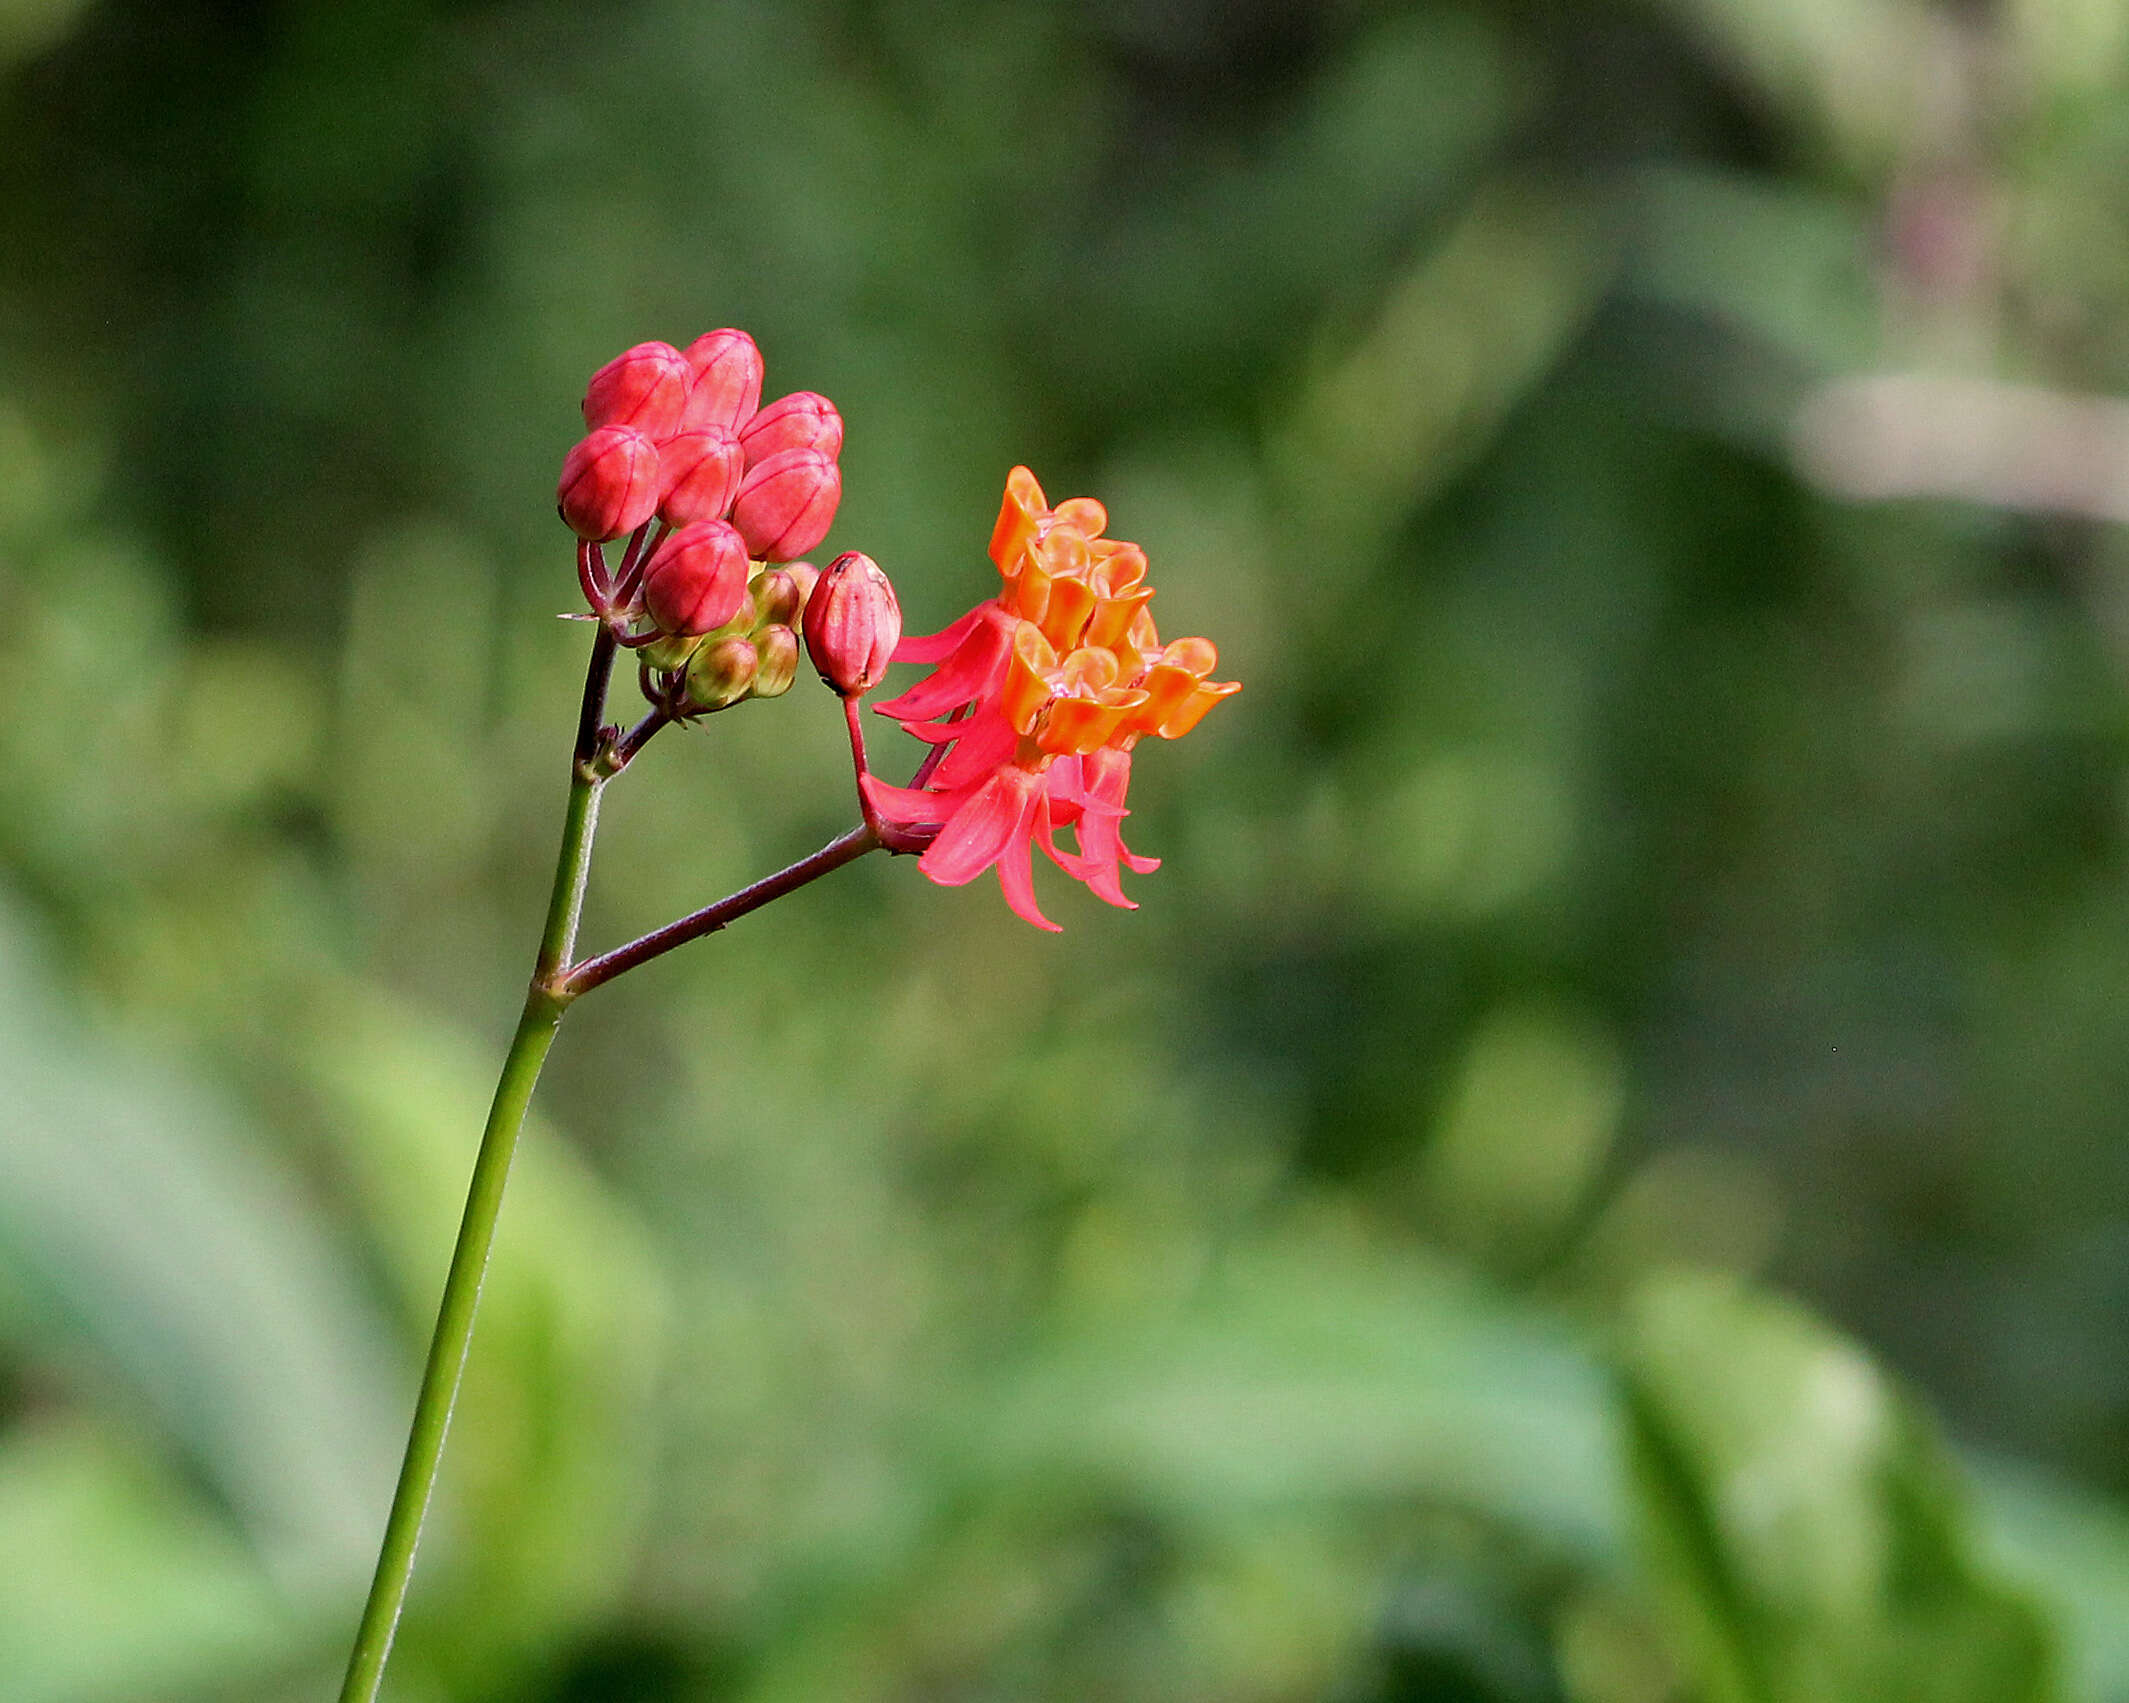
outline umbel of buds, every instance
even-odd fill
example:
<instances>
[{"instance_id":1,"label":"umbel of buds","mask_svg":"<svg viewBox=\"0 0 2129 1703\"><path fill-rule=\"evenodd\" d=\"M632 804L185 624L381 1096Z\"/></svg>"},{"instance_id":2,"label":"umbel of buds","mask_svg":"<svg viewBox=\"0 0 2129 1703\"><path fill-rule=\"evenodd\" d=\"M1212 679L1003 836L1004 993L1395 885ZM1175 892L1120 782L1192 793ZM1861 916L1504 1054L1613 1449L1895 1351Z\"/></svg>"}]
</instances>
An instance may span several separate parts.
<instances>
[{"instance_id":1,"label":"umbel of buds","mask_svg":"<svg viewBox=\"0 0 2129 1703\"><path fill-rule=\"evenodd\" d=\"M594 614L619 645L635 651L646 696L661 712L679 720L788 691L801 652L797 629L818 574L801 556L823 540L839 507L843 418L826 396L798 391L762 405L763 361L751 336L731 327L707 333L682 350L663 342L640 342L593 374L582 403L588 434L566 455L557 494L562 519L580 536L579 575ZM601 546L627 538L619 564L610 566Z\"/></svg>"},{"instance_id":2,"label":"umbel of buds","mask_svg":"<svg viewBox=\"0 0 2129 1703\"><path fill-rule=\"evenodd\" d=\"M901 612L890 580L869 555L850 551L836 558L821 576L805 608L803 626L807 649L823 681L845 698L868 692L884 678L901 635Z\"/></svg>"},{"instance_id":3,"label":"umbel of buds","mask_svg":"<svg viewBox=\"0 0 2129 1703\"><path fill-rule=\"evenodd\" d=\"M833 521L842 494L838 461L844 425L832 402L812 391L795 392L761 407L764 368L759 350L746 332L729 328L706 333L682 351L665 342L641 342L595 372L582 402L588 433L566 456L557 493L562 518L584 541L602 543L627 536L656 517L670 527L725 520L737 527L753 560L789 562L820 544Z\"/></svg>"}]
</instances>

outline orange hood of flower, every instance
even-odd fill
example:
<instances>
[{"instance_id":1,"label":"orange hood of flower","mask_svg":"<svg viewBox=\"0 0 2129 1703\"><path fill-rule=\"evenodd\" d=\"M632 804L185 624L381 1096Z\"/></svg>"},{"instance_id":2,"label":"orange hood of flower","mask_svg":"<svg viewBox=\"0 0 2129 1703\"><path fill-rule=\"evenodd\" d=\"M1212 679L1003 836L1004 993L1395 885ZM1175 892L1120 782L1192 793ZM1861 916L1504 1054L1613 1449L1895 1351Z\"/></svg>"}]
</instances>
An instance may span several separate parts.
<instances>
[{"instance_id":1,"label":"orange hood of flower","mask_svg":"<svg viewBox=\"0 0 2129 1703\"><path fill-rule=\"evenodd\" d=\"M1148 606L1155 589L1147 582L1148 560L1137 544L1106 538L1107 511L1092 498L1073 498L1051 509L1033 473L1022 465L1011 472L989 550L1004 582L998 605L1021 622L1012 636L1002 706L1016 731L1050 755L1086 755L1110 745L1127 750L1145 735L1176 739L1189 732L1216 702L1240 689L1240 683L1210 681L1218 652L1208 640L1192 637L1162 645Z\"/></svg>"},{"instance_id":2,"label":"orange hood of flower","mask_svg":"<svg viewBox=\"0 0 2129 1703\"><path fill-rule=\"evenodd\" d=\"M911 788L890 788L866 777L866 796L884 822L935 834L919 868L941 884L958 885L995 866L1012 909L1040 927L1052 927L1036 905L1028 866L1035 845L1111 904L1130 907L1119 882L1122 868L1148 872L1157 862L1132 855L1121 841L1132 748L1144 737L1178 739L1240 684L1209 679L1218 654L1209 640L1193 637L1162 644L1148 608L1147 559L1137 544L1106 538L1107 512L1094 499L1074 498L1052 508L1028 468L1013 469L989 549L1003 581L1000 591L937 634L903 639L895 660L936 664L933 674L877 709L937 749ZM1055 832L1076 831L1078 851L1058 847Z\"/></svg>"}]
</instances>

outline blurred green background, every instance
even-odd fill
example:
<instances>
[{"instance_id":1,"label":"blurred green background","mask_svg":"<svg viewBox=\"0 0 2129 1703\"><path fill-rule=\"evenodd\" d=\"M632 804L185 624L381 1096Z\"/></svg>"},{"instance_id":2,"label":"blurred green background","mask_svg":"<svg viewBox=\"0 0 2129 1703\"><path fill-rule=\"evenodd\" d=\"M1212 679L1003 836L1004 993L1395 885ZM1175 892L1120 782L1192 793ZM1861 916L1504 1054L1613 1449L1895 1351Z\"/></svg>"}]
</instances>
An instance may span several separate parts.
<instances>
[{"instance_id":1,"label":"blurred green background","mask_svg":"<svg viewBox=\"0 0 2129 1703\"><path fill-rule=\"evenodd\" d=\"M850 421L836 548L865 547L896 575L913 630L940 627L994 583L982 551L1008 466L1101 498L1154 559L1164 631L1209 633L1247 692L1137 769L1133 842L1168 859L1127 916L1038 871L1062 938L877 858L611 988L572 1013L540 1093L388 1696L415 1703L1101 1699L1222 1703L2107 1703L2129 1692L2129 409L2129 80L2124 0L1624 0L616 3L551 0L0 0L0 1703L204 1703L331 1696L370 1563L484 1101L518 1006L550 869L585 641L552 488L586 374L626 343L742 324L765 346L771 390L825 390ZM812 848L852 818L833 702L810 684L656 744L609 800L586 936L610 945Z\"/></svg>"}]
</instances>

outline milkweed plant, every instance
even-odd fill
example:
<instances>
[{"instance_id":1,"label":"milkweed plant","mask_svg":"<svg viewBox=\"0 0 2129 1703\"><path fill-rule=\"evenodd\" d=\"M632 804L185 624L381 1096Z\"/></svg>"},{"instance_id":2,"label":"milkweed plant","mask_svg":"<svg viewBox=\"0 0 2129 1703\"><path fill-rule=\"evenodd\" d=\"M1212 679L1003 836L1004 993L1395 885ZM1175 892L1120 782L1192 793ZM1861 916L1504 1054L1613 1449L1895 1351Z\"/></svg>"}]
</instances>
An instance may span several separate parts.
<instances>
[{"instance_id":1,"label":"milkweed plant","mask_svg":"<svg viewBox=\"0 0 2129 1703\"><path fill-rule=\"evenodd\" d=\"M680 349L658 341L633 346L593 374L581 407L588 433L566 453L558 486L559 515L575 535L577 576L593 627L557 866L528 992L482 1136L378 1561L341 1692L342 1703L377 1697L460 1384L511 1157L546 1053L573 1002L637 966L729 924L872 851L917 855L917 870L940 886L960 886L995 868L1007 906L1037 928L1055 931L1034 893L1035 849L1112 906L1134 909L1121 877L1158 866L1126 848L1121 832L1134 752L1142 740L1181 738L1240 683L1210 679L1218 654L1203 637L1160 640L1144 551L1108 535L1106 509L1086 496L1050 505L1031 471L1013 467L989 542L997 589L934 635L906 638L892 580L868 554L845 551L819 570L804 559L828 536L841 496L842 416L823 395L799 391L762 406L763 357L746 332L721 328ZM662 730L790 692L802 653L842 704L860 822L811 855L624 945L580 957L576 937L602 792ZM895 663L929 664L931 672L876 708L926 747L906 786L881 781L869 768L860 705ZM647 710L627 727L607 722L615 665L631 657Z\"/></svg>"}]
</instances>

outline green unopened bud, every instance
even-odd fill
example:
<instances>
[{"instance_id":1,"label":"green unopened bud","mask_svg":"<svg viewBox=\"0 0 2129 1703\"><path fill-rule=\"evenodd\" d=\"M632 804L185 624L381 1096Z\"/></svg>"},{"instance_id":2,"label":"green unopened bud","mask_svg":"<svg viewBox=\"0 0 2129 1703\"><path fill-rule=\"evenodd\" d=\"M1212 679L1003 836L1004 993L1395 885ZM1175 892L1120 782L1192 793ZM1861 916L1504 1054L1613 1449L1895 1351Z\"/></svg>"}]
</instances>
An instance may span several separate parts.
<instances>
[{"instance_id":1,"label":"green unopened bud","mask_svg":"<svg viewBox=\"0 0 2129 1703\"><path fill-rule=\"evenodd\" d=\"M686 699L694 709L705 712L722 709L744 697L752 688L760 666L756 646L746 638L735 635L714 639L701 645L688 662L685 678Z\"/></svg>"},{"instance_id":2,"label":"green unopened bud","mask_svg":"<svg viewBox=\"0 0 2129 1703\"><path fill-rule=\"evenodd\" d=\"M679 634L662 634L636 652L638 659L653 670L659 672L669 672L685 665L701 644L701 637Z\"/></svg>"},{"instance_id":3,"label":"green unopened bud","mask_svg":"<svg viewBox=\"0 0 2129 1703\"><path fill-rule=\"evenodd\" d=\"M789 690L795 677L800 651L798 639L790 625L772 624L761 628L752 638L758 657L758 667L750 695L759 698L778 697Z\"/></svg>"},{"instance_id":4,"label":"green unopened bud","mask_svg":"<svg viewBox=\"0 0 2129 1703\"><path fill-rule=\"evenodd\" d=\"M801 579L784 566L764 569L753 581L751 589L755 623L759 626L774 624L788 626L796 624L804 607L805 591Z\"/></svg>"}]
</instances>

